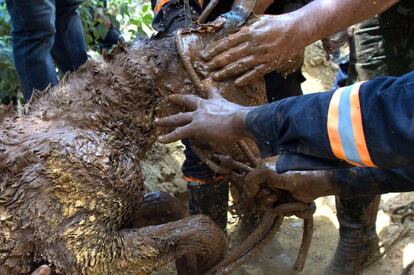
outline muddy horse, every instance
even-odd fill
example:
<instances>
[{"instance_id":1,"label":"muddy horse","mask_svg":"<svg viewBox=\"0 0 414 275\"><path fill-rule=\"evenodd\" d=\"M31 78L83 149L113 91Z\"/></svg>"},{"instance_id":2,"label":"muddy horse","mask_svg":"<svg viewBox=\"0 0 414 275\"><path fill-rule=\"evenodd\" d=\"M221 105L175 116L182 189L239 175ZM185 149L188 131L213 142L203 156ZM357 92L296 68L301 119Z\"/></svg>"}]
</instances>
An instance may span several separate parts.
<instances>
[{"instance_id":1,"label":"muddy horse","mask_svg":"<svg viewBox=\"0 0 414 275\"><path fill-rule=\"evenodd\" d=\"M210 77L210 73L204 70L198 53L208 43L235 31L243 25L253 9L255 1L239 1L232 12L232 22L222 16L211 24L197 24L190 29L177 32L174 36L155 37L125 45L119 45L110 53L97 60L90 60L77 71L65 76L57 86L35 93L22 114L17 114L6 108L1 109L0 118L0 274L26 274L42 263L49 263L57 274L146 274L160 269L174 260L179 274L226 273L234 269L271 237L282 221L280 214L266 213L255 233L233 253L226 257L227 241L223 231L207 217L202 215L187 217L187 210L177 199L165 193L145 193L140 161L159 135L153 123L154 118L179 111L179 107L169 104L166 97L173 93L193 93L206 97L201 81ZM236 90L233 80L217 84L223 96L234 102L246 105L257 105L265 102L264 84L261 79L250 85ZM254 158L243 142L217 151L245 164ZM214 168L220 170L199 150L200 156Z\"/></svg>"},{"instance_id":2,"label":"muddy horse","mask_svg":"<svg viewBox=\"0 0 414 275\"><path fill-rule=\"evenodd\" d=\"M89 61L76 72L66 75L57 86L35 93L21 115L3 108L0 119L0 274L27 274L39 263L50 263L55 272L63 274L145 274L161 268L169 262L176 260L179 273L195 274L204 272L222 259L227 248L225 234L208 218L202 215L187 217L186 208L170 195L163 193L144 194L144 179L140 166L140 160L156 140L157 131L153 123L155 117L178 110L165 100L170 93L193 93L197 91L188 75L177 52L175 36L136 41L130 45L120 45L111 53L104 55L102 59ZM210 27L199 32L198 50L202 48L206 40L218 39L225 34L217 30L221 28ZM246 97L253 104L260 102L246 93L253 88L245 88ZM222 83L223 89L229 91L233 83Z\"/></svg>"}]
</instances>

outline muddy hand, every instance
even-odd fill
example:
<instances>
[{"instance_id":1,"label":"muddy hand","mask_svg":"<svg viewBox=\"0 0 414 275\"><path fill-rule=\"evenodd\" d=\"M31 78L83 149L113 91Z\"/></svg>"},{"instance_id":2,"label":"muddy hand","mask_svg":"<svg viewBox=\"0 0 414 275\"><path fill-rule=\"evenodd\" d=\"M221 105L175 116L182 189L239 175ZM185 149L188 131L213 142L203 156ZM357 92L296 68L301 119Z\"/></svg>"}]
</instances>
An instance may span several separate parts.
<instances>
[{"instance_id":1,"label":"muddy hand","mask_svg":"<svg viewBox=\"0 0 414 275\"><path fill-rule=\"evenodd\" d=\"M292 71L302 65L304 45L298 36L298 27L288 15L271 16L269 15L261 15L254 23L249 26L244 27L238 32L214 43L208 46L202 53L202 57L208 62L207 65L208 70L215 71L213 78L218 81L228 79L237 76L236 85L241 86L247 84L268 72L276 70L281 72Z\"/></svg>"},{"instance_id":2,"label":"muddy hand","mask_svg":"<svg viewBox=\"0 0 414 275\"><path fill-rule=\"evenodd\" d=\"M181 105L191 111L173 115L155 120L156 125L162 127L171 127L176 129L171 132L159 137L158 141L162 143L169 143L188 138L194 138L198 140L219 142L229 142L229 140L237 140L250 135L247 130L245 124L245 117L250 108L241 106L230 102L221 97L215 89L211 86L207 89L210 99L207 100L193 95L171 95L169 98L173 103Z\"/></svg>"},{"instance_id":3,"label":"muddy hand","mask_svg":"<svg viewBox=\"0 0 414 275\"><path fill-rule=\"evenodd\" d=\"M286 190L292 195L292 197L301 202L310 203L319 197L336 194L330 180L329 172L321 171L288 172L281 174L269 169L257 168L247 174L245 180L246 184L245 185L246 194L248 198L254 198L265 206L267 206L277 201L280 196L280 190Z\"/></svg>"},{"instance_id":4,"label":"muddy hand","mask_svg":"<svg viewBox=\"0 0 414 275\"><path fill-rule=\"evenodd\" d=\"M43 265L41 266L34 271L31 275L51 275L52 273L50 267L47 266L47 265Z\"/></svg>"}]
</instances>

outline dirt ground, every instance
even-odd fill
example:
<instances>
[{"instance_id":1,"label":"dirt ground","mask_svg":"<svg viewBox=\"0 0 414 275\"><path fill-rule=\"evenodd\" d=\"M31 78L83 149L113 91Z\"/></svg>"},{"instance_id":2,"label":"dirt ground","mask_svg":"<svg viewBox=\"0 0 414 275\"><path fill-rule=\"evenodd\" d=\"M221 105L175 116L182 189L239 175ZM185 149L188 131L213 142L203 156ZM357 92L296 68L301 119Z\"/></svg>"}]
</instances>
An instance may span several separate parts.
<instances>
[{"instance_id":1,"label":"dirt ground","mask_svg":"<svg viewBox=\"0 0 414 275\"><path fill-rule=\"evenodd\" d=\"M287 218L281 228L272 241L258 256L242 266L235 274L244 275L297 274L290 269L293 264L300 244L302 229L302 223L300 219L294 218ZM184 159L182 143L176 143L166 146L156 145L152 151L143 162L143 166L148 190L161 190L171 192L185 201L186 197L186 190L180 169L180 165ZM338 224L335 213L334 197L326 197L316 200L317 210L315 214L314 236L303 274L310 275L322 275L334 252L338 238ZM305 93L321 91L329 89L336 72L335 66L325 60L323 51L319 42L307 48L305 63L303 67L303 72L307 80L303 85ZM391 248L385 257L376 262L366 269L363 273L367 275L388 274L400 274L404 267L414 260L414 230L410 231L408 235ZM394 193L383 195L377 221L377 230L382 242L396 236L402 229L402 224L391 222L390 209L414 201L414 193ZM229 215L229 223L228 228L230 240L237 236L238 219ZM161 272L155 273L160 275L175 274L173 264ZM414 274L412 270L410 274Z\"/></svg>"}]
</instances>

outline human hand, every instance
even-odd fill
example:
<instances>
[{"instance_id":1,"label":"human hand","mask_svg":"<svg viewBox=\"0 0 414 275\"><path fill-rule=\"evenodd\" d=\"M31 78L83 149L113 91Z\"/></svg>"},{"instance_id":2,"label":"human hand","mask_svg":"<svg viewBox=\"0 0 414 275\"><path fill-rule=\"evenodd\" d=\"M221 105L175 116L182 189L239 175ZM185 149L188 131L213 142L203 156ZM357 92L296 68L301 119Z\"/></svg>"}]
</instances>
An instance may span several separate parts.
<instances>
[{"instance_id":1,"label":"human hand","mask_svg":"<svg viewBox=\"0 0 414 275\"><path fill-rule=\"evenodd\" d=\"M171 127L175 128L171 133L159 136L158 141L162 143L169 143L188 138L194 138L198 140L217 142L222 143L231 140L237 140L249 136L248 132L245 125L245 117L247 113L251 108L242 106L229 102L219 95L218 91L214 87L210 86L207 90L210 99L203 99L194 95L172 95L168 98L173 102L187 108L190 112L180 113L162 118L156 119L155 124L161 127Z\"/></svg>"},{"instance_id":2,"label":"human hand","mask_svg":"<svg viewBox=\"0 0 414 275\"><path fill-rule=\"evenodd\" d=\"M52 273L50 267L46 265L43 265L41 266L34 271L31 275L51 275Z\"/></svg>"},{"instance_id":3,"label":"human hand","mask_svg":"<svg viewBox=\"0 0 414 275\"><path fill-rule=\"evenodd\" d=\"M335 194L330 179L329 172L321 171L285 172L287 173L279 174L273 170L265 168L256 168L247 174L245 180L245 190L248 198L256 198L256 201L260 200L263 205L269 206L280 199L281 190L286 190L291 194L293 198L301 202L309 203L320 197Z\"/></svg>"},{"instance_id":4,"label":"human hand","mask_svg":"<svg viewBox=\"0 0 414 275\"><path fill-rule=\"evenodd\" d=\"M240 31L207 46L202 53L202 57L208 62L206 66L209 71L216 71L213 75L213 80L220 81L237 76L236 85L241 86L245 85L267 73L275 70L279 72L291 72L298 68L302 63L305 44L304 39L301 38L298 26L289 14L275 16L269 15L259 16L251 25L243 27Z\"/></svg>"}]
</instances>

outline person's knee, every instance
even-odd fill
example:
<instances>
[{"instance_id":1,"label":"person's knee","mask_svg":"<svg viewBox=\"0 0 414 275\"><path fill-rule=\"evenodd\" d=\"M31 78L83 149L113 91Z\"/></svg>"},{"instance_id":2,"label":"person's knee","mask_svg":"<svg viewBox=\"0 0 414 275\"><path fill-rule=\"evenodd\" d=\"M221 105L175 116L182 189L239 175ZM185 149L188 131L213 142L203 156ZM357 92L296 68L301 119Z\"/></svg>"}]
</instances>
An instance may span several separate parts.
<instances>
[{"instance_id":1,"label":"person's knee","mask_svg":"<svg viewBox=\"0 0 414 275\"><path fill-rule=\"evenodd\" d=\"M30 40L34 40L42 38L53 38L56 31L55 24L55 4L51 1L34 1L34 3L23 1L7 1L7 6L10 14L13 27L13 36L23 38Z\"/></svg>"}]
</instances>

